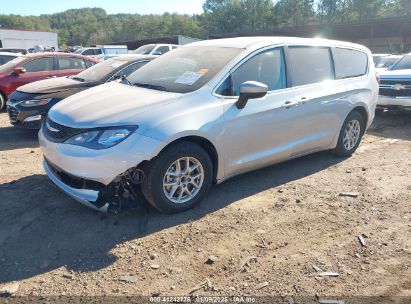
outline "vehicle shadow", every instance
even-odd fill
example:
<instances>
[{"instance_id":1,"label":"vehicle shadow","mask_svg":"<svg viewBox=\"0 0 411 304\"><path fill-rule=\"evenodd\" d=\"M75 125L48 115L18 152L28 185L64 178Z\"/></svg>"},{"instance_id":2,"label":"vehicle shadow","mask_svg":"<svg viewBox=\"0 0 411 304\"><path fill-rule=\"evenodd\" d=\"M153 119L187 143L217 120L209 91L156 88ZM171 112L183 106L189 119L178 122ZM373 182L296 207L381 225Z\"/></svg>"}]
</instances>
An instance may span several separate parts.
<instances>
[{"instance_id":1,"label":"vehicle shadow","mask_svg":"<svg viewBox=\"0 0 411 304\"><path fill-rule=\"evenodd\" d=\"M376 116L373 123L367 132L369 134L376 136L395 139L411 140L411 111L386 111L386 112L378 114Z\"/></svg>"},{"instance_id":2,"label":"vehicle shadow","mask_svg":"<svg viewBox=\"0 0 411 304\"><path fill-rule=\"evenodd\" d=\"M105 268L114 263L117 258L111 251L118 245L131 240L135 240L162 230L196 220L227 206L234 202L271 188L308 176L345 160L334 156L327 152L321 152L239 176L213 188L209 196L198 206L192 210L183 213L172 215L161 214L149 207L142 208L138 211L127 211L118 216L107 215L82 206L63 194L43 175L35 175L22 178L11 184L0 184L0 206L2 211L0 215L0 283L29 278L64 266L71 271L90 272Z\"/></svg>"},{"instance_id":3,"label":"vehicle shadow","mask_svg":"<svg viewBox=\"0 0 411 304\"><path fill-rule=\"evenodd\" d=\"M9 126L11 127L6 127L0 128L0 152L3 151L19 149L24 148L34 148L39 146L37 134L38 134L38 130L19 129L15 127Z\"/></svg>"}]
</instances>

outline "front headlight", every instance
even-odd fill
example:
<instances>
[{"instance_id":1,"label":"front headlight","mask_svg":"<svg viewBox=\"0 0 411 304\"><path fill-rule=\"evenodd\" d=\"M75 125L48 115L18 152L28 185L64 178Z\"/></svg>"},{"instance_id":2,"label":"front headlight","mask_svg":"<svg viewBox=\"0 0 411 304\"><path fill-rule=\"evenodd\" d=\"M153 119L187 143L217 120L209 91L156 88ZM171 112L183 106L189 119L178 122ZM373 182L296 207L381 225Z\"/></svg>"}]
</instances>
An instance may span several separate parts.
<instances>
[{"instance_id":1,"label":"front headlight","mask_svg":"<svg viewBox=\"0 0 411 304\"><path fill-rule=\"evenodd\" d=\"M65 141L66 144L76 145L98 150L112 147L118 144L124 140L129 136L136 130L137 130L138 126L127 126L123 127L114 127L106 129L102 129L92 130L78 134L72 137Z\"/></svg>"},{"instance_id":2,"label":"front headlight","mask_svg":"<svg viewBox=\"0 0 411 304\"><path fill-rule=\"evenodd\" d=\"M51 100L51 98L46 98L48 99L40 99L26 100L19 103L21 106L26 107L35 107L44 105L48 104Z\"/></svg>"}]
</instances>

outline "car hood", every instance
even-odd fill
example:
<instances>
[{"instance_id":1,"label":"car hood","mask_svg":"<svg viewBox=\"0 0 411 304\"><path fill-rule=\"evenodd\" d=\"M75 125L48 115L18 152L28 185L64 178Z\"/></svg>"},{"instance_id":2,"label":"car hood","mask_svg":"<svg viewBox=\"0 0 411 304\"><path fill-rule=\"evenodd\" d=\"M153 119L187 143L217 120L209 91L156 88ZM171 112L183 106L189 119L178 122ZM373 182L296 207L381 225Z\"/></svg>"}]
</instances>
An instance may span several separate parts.
<instances>
[{"instance_id":1,"label":"car hood","mask_svg":"<svg viewBox=\"0 0 411 304\"><path fill-rule=\"evenodd\" d=\"M23 86L19 87L19 91L32 94L49 94L61 91L84 87L90 85L90 83L77 81L67 77L59 77L55 78L47 79L30 83Z\"/></svg>"},{"instance_id":2,"label":"car hood","mask_svg":"<svg viewBox=\"0 0 411 304\"><path fill-rule=\"evenodd\" d=\"M405 69L403 70L386 70L379 73L380 78L383 79L411 79L411 69Z\"/></svg>"},{"instance_id":3,"label":"car hood","mask_svg":"<svg viewBox=\"0 0 411 304\"><path fill-rule=\"evenodd\" d=\"M139 121L139 117L142 113L153 109L161 105L173 102L180 98L183 94L175 93L165 92L142 88L115 82L111 82L81 92L71 96L54 106L48 114L51 120L63 125L76 128L89 128L109 126L128 125L136 125Z\"/></svg>"}]
</instances>

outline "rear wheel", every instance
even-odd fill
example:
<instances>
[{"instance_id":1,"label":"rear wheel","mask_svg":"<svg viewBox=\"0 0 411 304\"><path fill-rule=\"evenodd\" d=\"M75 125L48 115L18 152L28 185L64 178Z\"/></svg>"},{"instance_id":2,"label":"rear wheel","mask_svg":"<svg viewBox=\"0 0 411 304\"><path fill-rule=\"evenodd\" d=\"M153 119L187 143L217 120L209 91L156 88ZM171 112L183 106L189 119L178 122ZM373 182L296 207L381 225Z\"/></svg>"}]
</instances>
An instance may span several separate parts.
<instances>
[{"instance_id":1,"label":"rear wheel","mask_svg":"<svg viewBox=\"0 0 411 304\"><path fill-rule=\"evenodd\" d=\"M6 99L2 93L0 91L0 111L1 111L5 108L6 100Z\"/></svg>"},{"instance_id":2,"label":"rear wheel","mask_svg":"<svg viewBox=\"0 0 411 304\"><path fill-rule=\"evenodd\" d=\"M180 142L169 147L151 162L145 172L145 177L142 186L143 193L145 197L151 205L160 211L167 213L174 213L183 211L192 207L201 201L208 193L212 183L213 173L213 167L211 159L206 151L196 144L188 142Z\"/></svg>"},{"instance_id":3,"label":"rear wheel","mask_svg":"<svg viewBox=\"0 0 411 304\"><path fill-rule=\"evenodd\" d=\"M339 156L350 156L355 152L359 145L361 141L363 135L365 131L365 121L363 116L357 111L352 111L347 117L343 124L339 137L338 141L337 146L333 151L333 153Z\"/></svg>"}]
</instances>

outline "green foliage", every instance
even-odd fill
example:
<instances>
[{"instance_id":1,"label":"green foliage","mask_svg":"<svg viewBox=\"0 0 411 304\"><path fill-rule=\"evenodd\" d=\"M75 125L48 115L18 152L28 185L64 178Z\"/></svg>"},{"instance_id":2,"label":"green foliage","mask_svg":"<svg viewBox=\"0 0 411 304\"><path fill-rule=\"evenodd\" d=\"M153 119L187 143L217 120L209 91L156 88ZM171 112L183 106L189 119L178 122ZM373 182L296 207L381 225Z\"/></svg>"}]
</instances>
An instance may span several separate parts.
<instances>
[{"instance_id":1,"label":"green foliage","mask_svg":"<svg viewBox=\"0 0 411 304\"><path fill-rule=\"evenodd\" d=\"M268 32L282 26L299 26L316 23L327 23L344 22L383 17L411 15L411 0L266 0L205 0L203 7L203 14L194 16L168 13L161 15L120 14L110 15L100 8L71 9L60 13L36 16L0 15L0 26L4 28L14 28L49 31L54 31L58 33L60 45L87 45L101 43L116 42L154 37L177 35L182 35L200 38L205 38L210 34L215 34L239 32Z\"/></svg>"}]
</instances>

